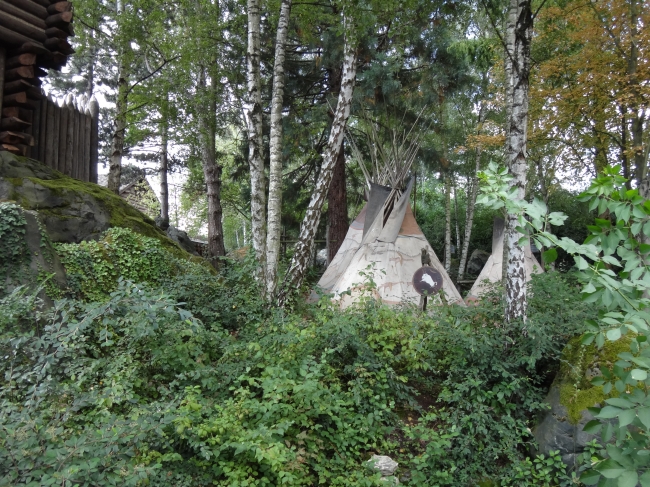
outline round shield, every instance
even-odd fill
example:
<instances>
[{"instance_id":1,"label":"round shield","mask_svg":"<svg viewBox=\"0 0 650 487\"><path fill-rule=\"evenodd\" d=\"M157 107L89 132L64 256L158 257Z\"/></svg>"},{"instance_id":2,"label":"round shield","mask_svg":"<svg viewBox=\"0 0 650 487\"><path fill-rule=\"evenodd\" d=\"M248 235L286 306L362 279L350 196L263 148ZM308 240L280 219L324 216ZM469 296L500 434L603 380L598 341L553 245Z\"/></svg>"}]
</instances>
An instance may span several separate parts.
<instances>
[{"instance_id":1,"label":"round shield","mask_svg":"<svg viewBox=\"0 0 650 487\"><path fill-rule=\"evenodd\" d=\"M419 269L414 273L412 282L415 289L419 294L430 296L438 292L442 288L443 280L442 275L432 267L424 266Z\"/></svg>"}]
</instances>

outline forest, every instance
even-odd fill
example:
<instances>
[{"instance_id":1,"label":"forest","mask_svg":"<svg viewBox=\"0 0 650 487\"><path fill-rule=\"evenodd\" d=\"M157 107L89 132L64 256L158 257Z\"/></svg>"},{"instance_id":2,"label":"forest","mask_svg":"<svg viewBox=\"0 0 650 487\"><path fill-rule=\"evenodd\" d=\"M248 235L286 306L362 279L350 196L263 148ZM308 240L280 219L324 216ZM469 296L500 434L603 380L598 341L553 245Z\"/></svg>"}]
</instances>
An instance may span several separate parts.
<instances>
[{"instance_id":1,"label":"forest","mask_svg":"<svg viewBox=\"0 0 650 487\"><path fill-rule=\"evenodd\" d=\"M42 35L38 43L0 46L0 297L0 486L333 486L650 487L650 134L650 7L635 0L0 0L0 40ZM31 99L48 98L27 113Z\"/></svg>"}]
</instances>

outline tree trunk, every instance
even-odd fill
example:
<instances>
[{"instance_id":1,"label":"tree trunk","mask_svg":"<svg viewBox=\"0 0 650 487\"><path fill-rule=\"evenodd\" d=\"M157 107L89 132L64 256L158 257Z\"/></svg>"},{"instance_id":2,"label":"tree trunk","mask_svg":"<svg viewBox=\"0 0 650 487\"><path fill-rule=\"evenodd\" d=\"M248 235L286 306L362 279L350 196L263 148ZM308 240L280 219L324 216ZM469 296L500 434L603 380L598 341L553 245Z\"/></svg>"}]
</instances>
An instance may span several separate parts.
<instances>
[{"instance_id":1,"label":"tree trunk","mask_svg":"<svg viewBox=\"0 0 650 487\"><path fill-rule=\"evenodd\" d=\"M247 97L245 105L245 112L247 124L249 145L249 160L251 187L251 217L253 246L259 266L258 271L258 278L264 285L266 266L266 195L263 152L263 129L261 90L260 65L260 9L259 0L248 0L247 4L248 20L247 75Z\"/></svg>"},{"instance_id":2,"label":"tree trunk","mask_svg":"<svg viewBox=\"0 0 650 487\"><path fill-rule=\"evenodd\" d=\"M313 242L320 220L322 208L328 192L333 172L342 144L346 124L349 117L356 76L356 42L353 38L354 28L346 17L344 21L345 27L345 40L341 87L334 117L318 180L302 223L299 237L290 266L284 281L282 292L279 298L279 303L283 306L289 292L301 286L308 264Z\"/></svg>"},{"instance_id":3,"label":"tree trunk","mask_svg":"<svg viewBox=\"0 0 650 487\"><path fill-rule=\"evenodd\" d=\"M475 171L472 177L468 194L466 213L466 217L465 232L461 254L458 273L458 279L459 281L463 279L467 262L469 246L472 230L475 207L479 185L478 174L480 170L481 148L477 146L475 158Z\"/></svg>"},{"instance_id":4,"label":"tree trunk","mask_svg":"<svg viewBox=\"0 0 650 487\"><path fill-rule=\"evenodd\" d=\"M512 184L517 190L517 198L522 201L525 196L527 169L526 152L530 63L530 49L533 22L531 6L531 0L511 0L509 18L515 11L516 23L513 27L509 21L507 35L509 50L506 54L512 65L511 74L512 98L505 100L511 114L508 122L507 149L507 157L510 172L514 178ZM518 214L508 213L506 218L505 243L507 250L506 279L506 298L505 317L507 321L526 318L527 306L525 262L524 247L518 243L521 236L517 230Z\"/></svg>"},{"instance_id":5,"label":"tree trunk","mask_svg":"<svg viewBox=\"0 0 650 487\"><path fill-rule=\"evenodd\" d=\"M4 47L0 47L0 118L2 113L3 98L4 88L5 67L6 57L6 51Z\"/></svg>"},{"instance_id":6,"label":"tree trunk","mask_svg":"<svg viewBox=\"0 0 650 487\"><path fill-rule=\"evenodd\" d=\"M202 166L207 189L208 217L208 249L211 263L217 269L219 265L219 258L225 256L225 249L222 222L222 208L220 199L222 167L216 162L216 95L217 83L214 76L210 76L210 85L208 86L206 81L205 68L201 67L199 78L199 89L201 106L199 120L201 126L199 131L201 150Z\"/></svg>"},{"instance_id":7,"label":"tree trunk","mask_svg":"<svg viewBox=\"0 0 650 487\"><path fill-rule=\"evenodd\" d=\"M292 0L282 0L277 32L273 79L273 90L271 106L270 129L270 141L269 145L270 163L268 213L268 230L266 244L267 267L266 272L266 290L268 298L272 299L276 291L281 232L282 186L282 135L283 131L282 122L284 84L284 73L285 51Z\"/></svg>"},{"instance_id":8,"label":"tree trunk","mask_svg":"<svg viewBox=\"0 0 650 487\"><path fill-rule=\"evenodd\" d=\"M161 227L165 231L169 226L169 199L168 182L167 178L168 174L168 108L166 105L163 110L161 128L161 156L159 173L160 179L161 207L161 211L160 215L162 220Z\"/></svg>"},{"instance_id":9,"label":"tree trunk","mask_svg":"<svg viewBox=\"0 0 650 487\"><path fill-rule=\"evenodd\" d=\"M458 209L457 194L457 187L454 183L453 189L454 193L454 216L455 222L456 244L456 253L460 251L461 247L461 241L459 227Z\"/></svg>"},{"instance_id":10,"label":"tree trunk","mask_svg":"<svg viewBox=\"0 0 650 487\"><path fill-rule=\"evenodd\" d=\"M349 227L348 216L345 165L345 157L343 147L339 151L337 161L333 171L331 184L328 193L328 234L327 238L328 242L328 263L332 261L344 240Z\"/></svg>"},{"instance_id":11,"label":"tree trunk","mask_svg":"<svg viewBox=\"0 0 650 487\"><path fill-rule=\"evenodd\" d=\"M451 266L451 193L451 182L449 174L449 170L445 170L444 176L445 198L445 260L444 265L445 269L449 274Z\"/></svg>"}]
</instances>

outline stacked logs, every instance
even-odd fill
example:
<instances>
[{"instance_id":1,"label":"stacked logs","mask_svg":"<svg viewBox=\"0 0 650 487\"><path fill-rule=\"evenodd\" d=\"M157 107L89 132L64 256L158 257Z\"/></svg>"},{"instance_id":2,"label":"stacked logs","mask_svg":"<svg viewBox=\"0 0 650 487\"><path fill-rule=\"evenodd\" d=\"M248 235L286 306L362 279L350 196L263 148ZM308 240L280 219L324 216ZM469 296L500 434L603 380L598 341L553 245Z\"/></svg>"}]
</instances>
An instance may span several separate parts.
<instances>
[{"instance_id":1,"label":"stacked logs","mask_svg":"<svg viewBox=\"0 0 650 487\"><path fill-rule=\"evenodd\" d=\"M0 150L6 150L22 155L45 154L46 148L38 145L40 141L35 136L39 131L34 125L35 114L47 103L41 89L42 79L47 73L45 69L59 70L66 64L68 55L74 52L67 39L75 34L72 27L73 12L71 2L56 0L0 0L0 95ZM53 131L60 130L59 126L51 127Z\"/></svg>"},{"instance_id":2,"label":"stacked logs","mask_svg":"<svg viewBox=\"0 0 650 487\"><path fill-rule=\"evenodd\" d=\"M76 179L97 183L98 140L98 125L99 105L94 97L89 101L85 95L76 99L69 95L66 99L58 101L48 96L44 96L32 112L33 116L29 134L35 142L27 155L42 162L50 167Z\"/></svg>"}]
</instances>

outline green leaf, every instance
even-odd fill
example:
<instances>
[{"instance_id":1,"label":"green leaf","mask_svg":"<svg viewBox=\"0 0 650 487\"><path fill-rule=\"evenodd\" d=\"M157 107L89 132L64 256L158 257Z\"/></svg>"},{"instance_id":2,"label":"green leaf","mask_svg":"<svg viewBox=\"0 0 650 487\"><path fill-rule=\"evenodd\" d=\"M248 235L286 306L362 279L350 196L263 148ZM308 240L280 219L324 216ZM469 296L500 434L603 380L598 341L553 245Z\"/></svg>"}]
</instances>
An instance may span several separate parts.
<instances>
[{"instance_id":1,"label":"green leaf","mask_svg":"<svg viewBox=\"0 0 650 487\"><path fill-rule=\"evenodd\" d=\"M642 487L650 487L650 471L646 471L640 478L639 480L641 484Z\"/></svg>"},{"instance_id":2,"label":"green leaf","mask_svg":"<svg viewBox=\"0 0 650 487\"><path fill-rule=\"evenodd\" d=\"M633 369L631 372L631 378L638 381L643 381L647 379L647 372L643 370L639 369Z\"/></svg>"},{"instance_id":3,"label":"green leaf","mask_svg":"<svg viewBox=\"0 0 650 487\"><path fill-rule=\"evenodd\" d=\"M638 480L638 475L636 471L630 471L628 470L621 475L618 480L618 487L636 487Z\"/></svg>"},{"instance_id":4,"label":"green leaf","mask_svg":"<svg viewBox=\"0 0 650 487\"><path fill-rule=\"evenodd\" d=\"M650 407L646 407L644 408L640 408L637 412L637 414L640 420L644 426L648 429L650 429Z\"/></svg>"},{"instance_id":5,"label":"green leaf","mask_svg":"<svg viewBox=\"0 0 650 487\"><path fill-rule=\"evenodd\" d=\"M618 418L620 427L624 427L633 422L636 417L636 411L633 409L627 409L629 410L624 410L619 416Z\"/></svg>"},{"instance_id":6,"label":"green leaf","mask_svg":"<svg viewBox=\"0 0 650 487\"><path fill-rule=\"evenodd\" d=\"M621 329L619 328L613 328L615 329L611 329L606 332L607 339L611 341L617 341L621 336Z\"/></svg>"},{"instance_id":7,"label":"green leaf","mask_svg":"<svg viewBox=\"0 0 650 487\"><path fill-rule=\"evenodd\" d=\"M587 470L580 475L580 481L586 485L596 485L600 479L601 475L598 471L591 469L593 470Z\"/></svg>"},{"instance_id":8,"label":"green leaf","mask_svg":"<svg viewBox=\"0 0 650 487\"><path fill-rule=\"evenodd\" d=\"M604 419L608 419L616 417L617 417L619 413L620 415L621 409L616 407L610 406L605 406L605 407L601 409L599 413L597 415L598 418Z\"/></svg>"},{"instance_id":9,"label":"green leaf","mask_svg":"<svg viewBox=\"0 0 650 487\"><path fill-rule=\"evenodd\" d=\"M620 476L627 470L618 464L618 463L611 459L607 459L602 462L596 466L596 470L598 470L605 478L612 479L618 478Z\"/></svg>"},{"instance_id":10,"label":"green leaf","mask_svg":"<svg viewBox=\"0 0 650 487\"><path fill-rule=\"evenodd\" d=\"M551 263L555 261L557 259L558 255L557 251L555 248L551 248L547 250L542 254L544 264L545 263Z\"/></svg>"},{"instance_id":11,"label":"green leaf","mask_svg":"<svg viewBox=\"0 0 650 487\"><path fill-rule=\"evenodd\" d=\"M583 430L586 433L592 434L596 434L601 428L602 427L602 423L598 420L592 420L590 421L584 425Z\"/></svg>"}]
</instances>

